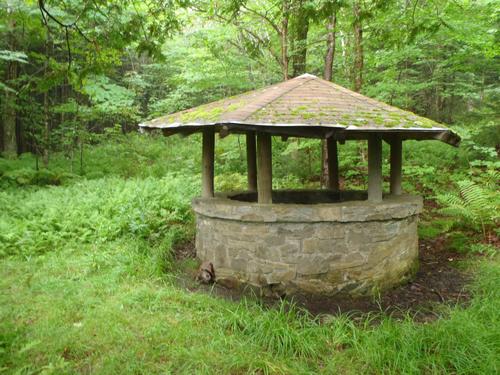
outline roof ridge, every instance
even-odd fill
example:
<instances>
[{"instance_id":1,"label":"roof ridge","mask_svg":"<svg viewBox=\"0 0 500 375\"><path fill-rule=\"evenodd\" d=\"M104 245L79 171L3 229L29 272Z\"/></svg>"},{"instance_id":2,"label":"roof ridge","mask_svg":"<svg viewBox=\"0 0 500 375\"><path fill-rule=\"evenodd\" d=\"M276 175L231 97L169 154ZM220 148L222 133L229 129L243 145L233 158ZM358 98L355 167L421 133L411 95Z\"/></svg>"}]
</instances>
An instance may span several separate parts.
<instances>
[{"instance_id":1,"label":"roof ridge","mask_svg":"<svg viewBox=\"0 0 500 375\"><path fill-rule=\"evenodd\" d=\"M271 94L276 94L274 95L269 95L269 97L262 96L257 98L243 107L236 110L230 113L227 117L231 117L239 113L245 114L241 121L245 121L254 114L275 101L282 97L286 94L303 85L312 80L317 79L316 76L299 76L289 80L283 81L266 89L268 90L278 86L287 84L292 86L278 93L268 93ZM255 108L251 109L253 105ZM290 84L293 82L295 84Z\"/></svg>"}]
</instances>

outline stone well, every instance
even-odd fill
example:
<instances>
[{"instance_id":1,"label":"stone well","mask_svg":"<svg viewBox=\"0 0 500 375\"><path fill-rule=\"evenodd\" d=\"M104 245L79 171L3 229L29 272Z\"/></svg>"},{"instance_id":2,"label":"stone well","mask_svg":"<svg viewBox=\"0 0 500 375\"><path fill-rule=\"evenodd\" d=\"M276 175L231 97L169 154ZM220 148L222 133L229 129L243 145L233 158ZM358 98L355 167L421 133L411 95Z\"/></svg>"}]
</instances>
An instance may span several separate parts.
<instances>
[{"instance_id":1,"label":"stone well","mask_svg":"<svg viewBox=\"0 0 500 375\"><path fill-rule=\"evenodd\" d=\"M417 219L422 209L422 197L406 195L388 195L380 202L366 201L366 192L330 192L324 191L273 191L273 204L256 204L256 193L239 193L219 194L212 198L195 198L192 205L197 217L196 244L197 256L203 261L213 262L217 280L235 285L277 289L288 294L301 293L332 295L341 292L352 294L369 294L377 290L391 287L406 281L417 268L418 254Z\"/></svg>"},{"instance_id":2,"label":"stone well","mask_svg":"<svg viewBox=\"0 0 500 375\"><path fill-rule=\"evenodd\" d=\"M404 282L417 268L417 219L422 207L422 198L403 194L402 183L403 143L408 140L438 140L457 147L461 138L451 130L433 121L383 103L309 74L305 74L276 84L154 119L140 125L141 131L161 132L165 135L201 133L201 197L192 202L197 218L197 254L200 260L213 262L216 280L228 286L253 286L275 295L283 293L330 294L340 293L367 294ZM273 191L273 138L286 142L294 138L321 139L323 190L293 191ZM231 135L245 135L248 192L215 194L214 183L216 134L222 139ZM338 145L348 141L367 142L367 192L342 191ZM385 180L383 165L387 161L389 165L389 177ZM383 143L390 147L388 158L384 158ZM384 181L389 181L389 194L384 194ZM359 167L345 163L343 168Z\"/></svg>"}]
</instances>

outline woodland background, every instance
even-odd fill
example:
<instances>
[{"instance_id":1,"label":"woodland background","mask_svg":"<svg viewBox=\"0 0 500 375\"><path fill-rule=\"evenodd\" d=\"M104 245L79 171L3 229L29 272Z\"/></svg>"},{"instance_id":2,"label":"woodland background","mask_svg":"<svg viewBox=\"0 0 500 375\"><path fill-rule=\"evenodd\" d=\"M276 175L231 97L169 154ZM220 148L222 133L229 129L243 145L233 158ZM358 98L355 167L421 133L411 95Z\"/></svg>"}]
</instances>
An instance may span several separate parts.
<instances>
[{"instance_id":1,"label":"woodland background","mask_svg":"<svg viewBox=\"0 0 500 375\"><path fill-rule=\"evenodd\" d=\"M0 56L2 129L1 149L5 155L32 152L48 165L51 151L63 151L71 154L82 144L95 142L93 134L102 134L105 129L119 127L124 132L136 131L138 121L183 109L273 83L308 72L389 103L446 124L461 126L480 146L495 147L499 144L498 118L500 58L499 5L497 1L399 0L354 1L298 0L270 1L100 1L26 1L6 0L0 7L1 52Z\"/></svg>"}]
</instances>

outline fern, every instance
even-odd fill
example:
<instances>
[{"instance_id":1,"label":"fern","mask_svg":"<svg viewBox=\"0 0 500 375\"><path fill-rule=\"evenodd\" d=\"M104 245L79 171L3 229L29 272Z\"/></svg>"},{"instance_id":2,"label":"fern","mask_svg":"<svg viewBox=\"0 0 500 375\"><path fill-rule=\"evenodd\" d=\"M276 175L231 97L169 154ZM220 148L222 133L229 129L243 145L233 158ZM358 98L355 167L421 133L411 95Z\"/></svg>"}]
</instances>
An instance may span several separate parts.
<instances>
[{"instance_id":1,"label":"fern","mask_svg":"<svg viewBox=\"0 0 500 375\"><path fill-rule=\"evenodd\" d=\"M470 226L475 230L480 229L485 239L492 227L498 224L500 208L500 201L498 193L487 189L480 186L471 181L458 181L459 191L458 195L450 193L439 195L438 200L444 207L439 211L446 215L462 219L466 226Z\"/></svg>"},{"instance_id":2,"label":"fern","mask_svg":"<svg viewBox=\"0 0 500 375\"><path fill-rule=\"evenodd\" d=\"M500 170L492 169L487 169L485 175L486 178L485 183L488 188L494 189L498 188L498 186L500 179Z\"/></svg>"}]
</instances>

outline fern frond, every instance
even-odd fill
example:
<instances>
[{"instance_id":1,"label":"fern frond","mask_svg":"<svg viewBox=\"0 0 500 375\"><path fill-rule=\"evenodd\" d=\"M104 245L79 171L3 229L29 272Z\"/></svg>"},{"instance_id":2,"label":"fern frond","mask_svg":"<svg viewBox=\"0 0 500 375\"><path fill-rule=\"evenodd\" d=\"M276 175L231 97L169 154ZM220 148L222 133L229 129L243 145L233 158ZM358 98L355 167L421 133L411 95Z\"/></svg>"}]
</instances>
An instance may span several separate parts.
<instances>
[{"instance_id":1,"label":"fern frond","mask_svg":"<svg viewBox=\"0 0 500 375\"><path fill-rule=\"evenodd\" d=\"M458 196L448 193L447 194L443 194L438 196L438 201L442 204L448 206L459 206L464 204L462 198Z\"/></svg>"},{"instance_id":2,"label":"fern frond","mask_svg":"<svg viewBox=\"0 0 500 375\"><path fill-rule=\"evenodd\" d=\"M444 207L439 211L448 216L460 218L476 229L480 226L485 235L487 227L495 224L500 219L500 200L499 195L488 190L478 185L471 181L464 180L458 182L459 190L459 195L449 193L438 196L438 200Z\"/></svg>"},{"instance_id":3,"label":"fern frond","mask_svg":"<svg viewBox=\"0 0 500 375\"><path fill-rule=\"evenodd\" d=\"M485 182L487 187L493 189L497 189L500 185L500 171L498 170L492 169L488 169L486 172L486 180Z\"/></svg>"}]
</instances>

